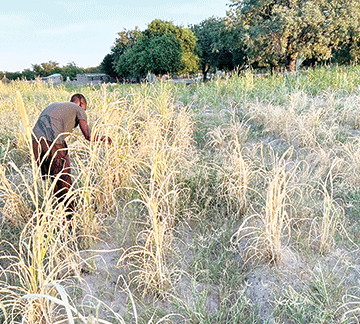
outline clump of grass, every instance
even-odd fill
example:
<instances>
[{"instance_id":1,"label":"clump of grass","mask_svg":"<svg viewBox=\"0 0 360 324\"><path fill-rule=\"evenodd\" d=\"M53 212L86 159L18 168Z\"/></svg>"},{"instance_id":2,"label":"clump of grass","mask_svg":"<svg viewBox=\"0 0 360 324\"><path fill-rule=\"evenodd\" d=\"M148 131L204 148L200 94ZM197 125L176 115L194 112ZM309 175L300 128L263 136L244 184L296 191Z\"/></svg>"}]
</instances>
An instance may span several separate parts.
<instances>
[{"instance_id":1,"label":"clump of grass","mask_svg":"<svg viewBox=\"0 0 360 324\"><path fill-rule=\"evenodd\" d=\"M344 166L342 175L345 187L349 190L357 190L360 186L360 143L358 139L354 139L354 141L346 143L341 146L341 150L344 156Z\"/></svg>"},{"instance_id":2,"label":"clump of grass","mask_svg":"<svg viewBox=\"0 0 360 324\"><path fill-rule=\"evenodd\" d=\"M55 318L52 306L40 300L23 300L22 298L28 294L45 294L47 290L48 285L54 282L60 282L70 274L75 272L79 273L78 267L79 263L74 250L70 248L72 239L67 233L67 227L63 225L64 221L64 216L58 214L65 212L60 210L54 213L49 211L46 213L34 214L21 233L18 248L12 247L11 253L2 255L0 260L2 264L7 264L1 271L1 279L0 284L1 296L0 301L9 315L8 322L10 323L22 317L28 323L46 323L53 322Z\"/></svg>"},{"instance_id":3,"label":"clump of grass","mask_svg":"<svg viewBox=\"0 0 360 324\"><path fill-rule=\"evenodd\" d=\"M290 185L294 178L297 166L290 166L292 163L285 161L292 153L293 148L289 148L280 158L275 157L272 168L268 175L270 180L266 193L264 211L260 213L256 213L246 218L241 225L234 237L234 242L244 253L245 262L252 260L266 260L271 263L279 263L283 252L283 242L285 237L291 237L291 221L290 216L291 200L290 193L295 189Z\"/></svg>"},{"instance_id":4,"label":"clump of grass","mask_svg":"<svg viewBox=\"0 0 360 324\"><path fill-rule=\"evenodd\" d=\"M126 250L119 261L119 265L126 261L132 265L132 281L135 281L144 288L144 293L150 288L161 294L170 284L169 270L166 266L166 257L171 245L173 227L177 210L177 199L179 192L178 180L180 172L189 166L192 149L192 123L186 110L182 109L176 113L172 102L170 89L161 85L153 102L158 113L149 115L146 120L141 123L141 132L138 138L136 160L138 171L132 175L133 188L138 194L139 198L132 201L132 203L139 203L145 206L147 217L145 222L146 228L138 234L138 243Z\"/></svg>"},{"instance_id":5,"label":"clump of grass","mask_svg":"<svg viewBox=\"0 0 360 324\"><path fill-rule=\"evenodd\" d=\"M30 206L26 198L22 194L19 187L18 187L13 183L9 180L6 169L4 165L0 164L0 199L3 203L1 212L3 217L3 221L9 221L18 226L26 224L30 218L32 213Z\"/></svg>"},{"instance_id":6,"label":"clump of grass","mask_svg":"<svg viewBox=\"0 0 360 324\"><path fill-rule=\"evenodd\" d=\"M307 278L297 278L285 288L281 287L280 295L275 299L275 312L278 318L282 320L290 320L294 323L321 323L325 322L338 323L351 323L355 320L356 308L352 308L351 302L347 305L346 301L355 301L351 296L347 294L346 282L351 271L351 266L342 259L338 259L335 263L331 265L318 262L309 270Z\"/></svg>"},{"instance_id":7,"label":"clump of grass","mask_svg":"<svg viewBox=\"0 0 360 324\"><path fill-rule=\"evenodd\" d=\"M344 221L344 216L345 214L343 209L338 202L334 199L334 187L332 171L336 166L336 161L332 165L330 170L324 182L320 184L320 192L323 197L322 201L323 205L321 209L321 215L320 219L316 217L313 221L313 228L315 232L315 237L315 242L318 242L319 250L320 254L326 254L334 247L335 243L335 235L340 229L344 229L343 225ZM309 235L309 240L313 241L314 239L312 238L313 230L310 230ZM346 230L344 233L347 236Z\"/></svg>"},{"instance_id":8,"label":"clump of grass","mask_svg":"<svg viewBox=\"0 0 360 324\"><path fill-rule=\"evenodd\" d=\"M231 204L231 199L234 198L236 202L238 213L242 214L247 206L247 195L249 184L250 171L250 167L249 163L245 161L240 144L236 140L232 144L233 147L231 152L229 152L229 160L230 160L228 172L228 176L224 180L223 184L226 189L226 195L230 198L227 205L230 206Z\"/></svg>"},{"instance_id":9,"label":"clump of grass","mask_svg":"<svg viewBox=\"0 0 360 324\"><path fill-rule=\"evenodd\" d=\"M247 141L247 137L250 129L246 122L237 122L235 115L233 115L229 125L224 130L220 127L215 128L213 131L209 131L208 135L210 139L209 145L213 150L217 151L218 158L216 163L212 163L217 171L220 171L221 180L217 188L218 192L224 195L228 212L232 211L232 204L236 210L238 214L242 214L247 206L247 195L249 188L250 177L252 177L251 162L245 159L243 151L243 144Z\"/></svg>"}]
</instances>

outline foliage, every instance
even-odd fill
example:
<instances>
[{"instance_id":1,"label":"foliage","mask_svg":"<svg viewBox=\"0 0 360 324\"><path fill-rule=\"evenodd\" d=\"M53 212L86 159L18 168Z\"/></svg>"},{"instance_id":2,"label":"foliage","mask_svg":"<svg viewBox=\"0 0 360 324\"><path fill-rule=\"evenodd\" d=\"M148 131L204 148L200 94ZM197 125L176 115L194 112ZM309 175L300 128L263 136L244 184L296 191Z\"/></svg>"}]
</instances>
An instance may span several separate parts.
<instances>
[{"instance_id":1,"label":"foliage","mask_svg":"<svg viewBox=\"0 0 360 324\"><path fill-rule=\"evenodd\" d=\"M135 45L135 44L137 40L141 34L141 32L137 27L133 30L126 30L126 29L123 31L118 33L118 38L116 39L114 47L112 48L112 52L113 52L116 58L123 54L130 48Z\"/></svg>"},{"instance_id":2,"label":"foliage","mask_svg":"<svg viewBox=\"0 0 360 324\"><path fill-rule=\"evenodd\" d=\"M134 76L143 76L150 71L153 73L158 74L172 73L177 71L181 55L180 44L173 36L164 34L164 35L149 36L145 35L141 36L132 49L122 55L117 62L117 71L119 75L125 76L129 75Z\"/></svg>"},{"instance_id":3,"label":"foliage","mask_svg":"<svg viewBox=\"0 0 360 324\"><path fill-rule=\"evenodd\" d=\"M80 74L84 72L84 69L78 67L74 62L71 62L66 65L67 66L62 67L61 73L63 77L64 80L67 80L68 77L70 80L74 80L77 74Z\"/></svg>"},{"instance_id":4,"label":"foliage","mask_svg":"<svg viewBox=\"0 0 360 324\"><path fill-rule=\"evenodd\" d=\"M119 49L114 60L116 72L121 76L126 77L130 76L139 77L144 77L148 71L155 74L178 73L188 73L197 71L198 65L198 58L195 54L196 39L193 33L188 29L177 26L170 22L162 21L157 19L150 23L147 29L139 36L135 38L124 37L125 41L121 41L119 45L114 47Z\"/></svg>"},{"instance_id":5,"label":"foliage","mask_svg":"<svg viewBox=\"0 0 360 324\"><path fill-rule=\"evenodd\" d=\"M117 75L117 74L113 67L114 57L113 53L108 53L104 58L100 65L100 70L101 72L109 75L109 76L116 77Z\"/></svg>"},{"instance_id":6,"label":"foliage","mask_svg":"<svg viewBox=\"0 0 360 324\"><path fill-rule=\"evenodd\" d=\"M116 63L124 53L132 47L136 42L138 38L141 34L141 31L137 27L133 30L128 30L124 29L123 31L118 33L118 38L116 38L114 46L111 48L111 52L106 55L100 65L101 72L105 73L116 78L120 76L116 70Z\"/></svg>"},{"instance_id":7,"label":"foliage","mask_svg":"<svg viewBox=\"0 0 360 324\"><path fill-rule=\"evenodd\" d=\"M360 15L360 4L356 1L348 1L336 0L330 1L322 0L290 1L268 0L244 1L232 0L232 10L229 15L229 19L234 28L239 29L243 35L243 46L245 46L251 63L257 62L263 66L269 65L286 64L289 70L294 71L296 59L300 57L320 60L328 60L332 55L333 51L342 44L346 44L356 40L359 34L358 23Z\"/></svg>"},{"instance_id":8,"label":"foliage","mask_svg":"<svg viewBox=\"0 0 360 324\"><path fill-rule=\"evenodd\" d=\"M45 62L40 64L36 64L32 65L33 70L38 76L43 77L48 76L55 73L60 73L61 71L61 69L58 62L52 61L48 61L50 62Z\"/></svg>"},{"instance_id":9,"label":"foliage","mask_svg":"<svg viewBox=\"0 0 360 324\"><path fill-rule=\"evenodd\" d=\"M31 80L35 79L36 75L36 72L30 69L26 69L21 73L21 77L27 80Z\"/></svg>"},{"instance_id":10,"label":"foliage","mask_svg":"<svg viewBox=\"0 0 360 324\"><path fill-rule=\"evenodd\" d=\"M214 17L212 17L205 20L198 24L192 26L191 29L194 33L197 39L197 54L199 55L201 68L203 75L205 81L207 77L207 74L211 68L214 69L218 67L221 60L226 61L227 65L231 65L232 61L231 55L224 48L222 34L225 30L225 25L224 20Z\"/></svg>"},{"instance_id":11,"label":"foliage","mask_svg":"<svg viewBox=\"0 0 360 324\"><path fill-rule=\"evenodd\" d=\"M100 67L96 67L84 68L79 67L73 62L71 62L66 65L61 67L58 62L50 61L39 64L32 65L32 69L26 69L21 72L0 72L0 77L6 76L9 80L15 80L20 79L33 80L37 77L44 77L48 76L52 74L60 73L65 81L68 77L72 80L76 77L77 74L86 73L101 73Z\"/></svg>"}]
</instances>

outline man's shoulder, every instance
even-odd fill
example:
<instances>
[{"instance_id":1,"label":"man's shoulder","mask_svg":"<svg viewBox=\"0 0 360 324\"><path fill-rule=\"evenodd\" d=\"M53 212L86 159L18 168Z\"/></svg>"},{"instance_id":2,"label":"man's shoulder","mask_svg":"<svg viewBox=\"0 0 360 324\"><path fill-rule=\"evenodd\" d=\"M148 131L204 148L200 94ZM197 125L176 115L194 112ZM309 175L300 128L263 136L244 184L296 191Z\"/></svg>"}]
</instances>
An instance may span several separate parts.
<instances>
[{"instance_id":1,"label":"man's shoulder","mask_svg":"<svg viewBox=\"0 0 360 324\"><path fill-rule=\"evenodd\" d=\"M80 107L74 103L70 102L55 102L50 104L43 110L42 114L44 115L55 116L53 117L60 115L58 114L65 116L70 116L83 115L84 110Z\"/></svg>"},{"instance_id":2,"label":"man's shoulder","mask_svg":"<svg viewBox=\"0 0 360 324\"><path fill-rule=\"evenodd\" d=\"M79 106L72 102L55 102L50 104L45 108L48 109L73 109L78 110Z\"/></svg>"}]
</instances>

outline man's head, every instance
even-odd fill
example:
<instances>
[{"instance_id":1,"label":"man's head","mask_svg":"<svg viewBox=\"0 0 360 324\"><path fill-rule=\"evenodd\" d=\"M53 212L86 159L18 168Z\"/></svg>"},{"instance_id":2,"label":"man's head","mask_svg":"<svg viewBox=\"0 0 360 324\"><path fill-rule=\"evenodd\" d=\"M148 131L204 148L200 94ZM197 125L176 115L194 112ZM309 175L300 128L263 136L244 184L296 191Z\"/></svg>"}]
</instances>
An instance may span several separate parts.
<instances>
[{"instance_id":1,"label":"man's head","mask_svg":"<svg viewBox=\"0 0 360 324\"><path fill-rule=\"evenodd\" d=\"M84 95L78 93L73 95L72 95L70 99L70 102L72 102L76 104L80 107L82 107L85 111L87 107L87 102L85 97L84 96Z\"/></svg>"}]
</instances>

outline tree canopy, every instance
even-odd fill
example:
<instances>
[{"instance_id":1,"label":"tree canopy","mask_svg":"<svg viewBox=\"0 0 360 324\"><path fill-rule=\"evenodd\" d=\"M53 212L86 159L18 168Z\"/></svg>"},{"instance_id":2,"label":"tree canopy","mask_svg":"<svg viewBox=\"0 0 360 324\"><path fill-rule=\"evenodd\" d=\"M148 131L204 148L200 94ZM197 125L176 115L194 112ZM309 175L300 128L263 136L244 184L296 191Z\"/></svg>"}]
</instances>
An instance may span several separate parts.
<instances>
[{"instance_id":1,"label":"tree canopy","mask_svg":"<svg viewBox=\"0 0 360 324\"><path fill-rule=\"evenodd\" d=\"M37 76L43 77L48 76L52 74L59 73L61 72L61 68L58 62L52 61L48 61L50 62L45 62L40 64L36 64L32 65L33 70Z\"/></svg>"},{"instance_id":2,"label":"tree canopy","mask_svg":"<svg viewBox=\"0 0 360 324\"><path fill-rule=\"evenodd\" d=\"M136 77L143 77L149 72L156 74L177 73L186 73L197 72L199 59L195 52L196 38L191 30L180 26L176 26L171 22L164 21L156 19L149 24L147 29L131 39L129 36L134 34L123 34L123 40L117 42L113 48L114 58L113 65L115 70L118 75L125 77L131 76Z\"/></svg>"},{"instance_id":3,"label":"tree canopy","mask_svg":"<svg viewBox=\"0 0 360 324\"><path fill-rule=\"evenodd\" d=\"M225 18L211 17L199 23L191 26L191 29L194 33L197 39L197 53L200 59L200 64L204 79L205 80L209 71L218 69L223 70L232 70L236 66L243 63L243 53L241 48L237 46L237 42L233 42L237 35L232 29L227 28Z\"/></svg>"},{"instance_id":4,"label":"tree canopy","mask_svg":"<svg viewBox=\"0 0 360 324\"><path fill-rule=\"evenodd\" d=\"M264 66L269 65L286 64L289 70L294 71L296 61L299 56L310 59L325 60L329 59L338 48L340 44L348 44L350 37L359 37L359 31L360 5L358 1L352 0L237 0L232 0L232 9L228 15L231 26L241 32L242 40L240 46L244 47L251 63L257 62Z\"/></svg>"}]
</instances>

